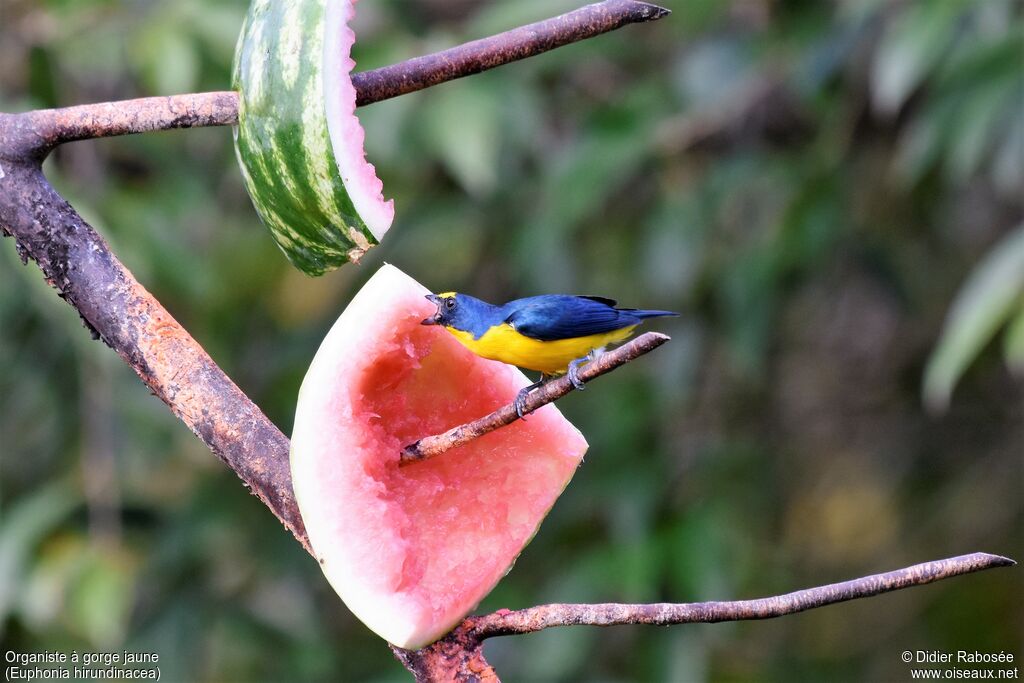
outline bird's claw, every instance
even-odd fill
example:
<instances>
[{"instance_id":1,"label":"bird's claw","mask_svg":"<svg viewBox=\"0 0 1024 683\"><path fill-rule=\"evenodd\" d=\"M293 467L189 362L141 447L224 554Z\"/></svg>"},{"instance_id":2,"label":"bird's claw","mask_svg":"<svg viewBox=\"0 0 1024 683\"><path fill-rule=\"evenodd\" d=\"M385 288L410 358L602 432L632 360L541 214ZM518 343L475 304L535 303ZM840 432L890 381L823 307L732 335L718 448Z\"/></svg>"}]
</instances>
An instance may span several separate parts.
<instances>
[{"instance_id":1,"label":"bird's claw","mask_svg":"<svg viewBox=\"0 0 1024 683\"><path fill-rule=\"evenodd\" d=\"M585 382L578 377L578 366L590 359L586 356L585 358L577 359L571 362L568 367L567 375L574 388L581 391L585 389Z\"/></svg>"},{"instance_id":2,"label":"bird's claw","mask_svg":"<svg viewBox=\"0 0 1024 683\"><path fill-rule=\"evenodd\" d=\"M514 400L513 405L517 414L518 418L525 421L525 415L532 411L526 411L526 400L531 391L543 385L550 378L547 374L542 374L538 381L521 389Z\"/></svg>"},{"instance_id":3,"label":"bird's claw","mask_svg":"<svg viewBox=\"0 0 1024 683\"><path fill-rule=\"evenodd\" d=\"M513 404L518 418L525 421L526 410L525 407L526 399L533 387L523 387L517 394Z\"/></svg>"}]
</instances>

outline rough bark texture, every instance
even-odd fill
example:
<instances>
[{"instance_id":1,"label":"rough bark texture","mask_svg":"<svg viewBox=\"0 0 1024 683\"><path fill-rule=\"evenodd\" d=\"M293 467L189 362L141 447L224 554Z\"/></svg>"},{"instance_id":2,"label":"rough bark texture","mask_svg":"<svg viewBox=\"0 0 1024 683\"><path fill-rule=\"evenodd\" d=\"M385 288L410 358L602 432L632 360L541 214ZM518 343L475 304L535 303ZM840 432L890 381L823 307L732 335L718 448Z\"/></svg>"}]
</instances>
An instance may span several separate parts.
<instances>
[{"instance_id":1,"label":"rough bark texture","mask_svg":"<svg viewBox=\"0 0 1024 683\"><path fill-rule=\"evenodd\" d=\"M451 681L461 683L498 683L500 679L482 654L483 642L467 629L465 623L445 638L418 651L411 651L393 647L392 650L398 660L412 673L417 683L438 683L444 681Z\"/></svg>"},{"instance_id":2,"label":"rough bark texture","mask_svg":"<svg viewBox=\"0 0 1024 683\"><path fill-rule=\"evenodd\" d=\"M117 352L148 386L209 448L234 470L256 496L260 498L308 550L308 542L291 487L288 440L237 387L168 311L144 288L110 251L106 243L50 185L36 163L12 163L0 154L0 230L16 238L21 257L34 259L59 296L75 307L92 333ZM0 145L4 139L4 125L0 118Z\"/></svg>"},{"instance_id":3,"label":"rough bark texture","mask_svg":"<svg viewBox=\"0 0 1024 683\"><path fill-rule=\"evenodd\" d=\"M187 95L143 98L125 101L76 106L59 109L30 112L16 118L22 144L28 143L37 153L45 154L60 144L79 140L173 129L230 125L238 122L238 94L231 90Z\"/></svg>"}]
</instances>

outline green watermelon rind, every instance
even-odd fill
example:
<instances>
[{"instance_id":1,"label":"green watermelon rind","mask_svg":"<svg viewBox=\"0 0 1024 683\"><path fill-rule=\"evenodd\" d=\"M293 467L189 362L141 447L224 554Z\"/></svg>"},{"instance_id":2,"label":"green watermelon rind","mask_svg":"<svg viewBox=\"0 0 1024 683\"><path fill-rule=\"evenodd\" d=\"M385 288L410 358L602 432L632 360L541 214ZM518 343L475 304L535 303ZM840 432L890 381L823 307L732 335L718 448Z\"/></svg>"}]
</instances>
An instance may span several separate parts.
<instances>
[{"instance_id":1,"label":"green watermelon rind","mask_svg":"<svg viewBox=\"0 0 1024 683\"><path fill-rule=\"evenodd\" d=\"M354 37L347 25L355 11L350 0L253 0L237 44L232 85L240 93L239 122L235 129L235 148L247 190L260 217L290 261L306 274L317 275L358 259L384 236L393 218L393 203L383 201L380 182L364 155L362 130L354 116L355 94L349 76L353 64L348 54Z\"/></svg>"}]
</instances>

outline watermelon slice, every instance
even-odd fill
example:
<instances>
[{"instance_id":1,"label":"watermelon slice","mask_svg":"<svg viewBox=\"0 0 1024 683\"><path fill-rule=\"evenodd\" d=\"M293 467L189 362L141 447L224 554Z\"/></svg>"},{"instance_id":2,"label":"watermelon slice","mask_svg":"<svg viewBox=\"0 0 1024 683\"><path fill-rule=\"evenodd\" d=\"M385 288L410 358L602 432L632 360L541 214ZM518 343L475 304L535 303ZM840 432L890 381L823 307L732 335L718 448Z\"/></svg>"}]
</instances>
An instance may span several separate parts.
<instances>
[{"instance_id":1,"label":"watermelon slice","mask_svg":"<svg viewBox=\"0 0 1024 683\"><path fill-rule=\"evenodd\" d=\"M443 329L419 324L437 310L424 297L429 291L395 267L385 265L369 280L333 326L316 355L300 389L292 438L291 461L294 489L311 544L326 577L352 612L381 637L402 648L418 648L444 635L484 597L511 566L570 479L588 447L582 435L550 404L520 421L428 461L399 469L399 453L406 444L481 416L510 402L529 381L517 368L474 356Z\"/></svg>"},{"instance_id":2,"label":"watermelon slice","mask_svg":"<svg viewBox=\"0 0 1024 683\"><path fill-rule=\"evenodd\" d=\"M260 217L292 263L308 274L317 275L359 258L389 230L394 214L393 202L383 200L381 182L365 158L363 129L355 116L356 94L349 75L355 64L349 55L355 36L348 23L354 15L354 0L253 0L236 49L232 86L240 92L239 123L235 130L235 146L247 190Z\"/></svg>"}]
</instances>

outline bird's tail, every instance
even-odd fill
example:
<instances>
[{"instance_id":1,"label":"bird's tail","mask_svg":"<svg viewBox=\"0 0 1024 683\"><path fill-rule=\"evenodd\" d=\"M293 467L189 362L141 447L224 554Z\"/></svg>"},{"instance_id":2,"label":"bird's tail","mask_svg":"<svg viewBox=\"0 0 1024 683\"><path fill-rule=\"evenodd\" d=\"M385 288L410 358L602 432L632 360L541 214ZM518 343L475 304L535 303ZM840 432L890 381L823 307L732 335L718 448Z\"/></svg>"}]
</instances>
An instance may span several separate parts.
<instances>
[{"instance_id":1,"label":"bird's tail","mask_svg":"<svg viewBox=\"0 0 1024 683\"><path fill-rule=\"evenodd\" d=\"M641 319L661 317L677 317L681 314L675 312L660 310L625 309L619 309Z\"/></svg>"}]
</instances>

